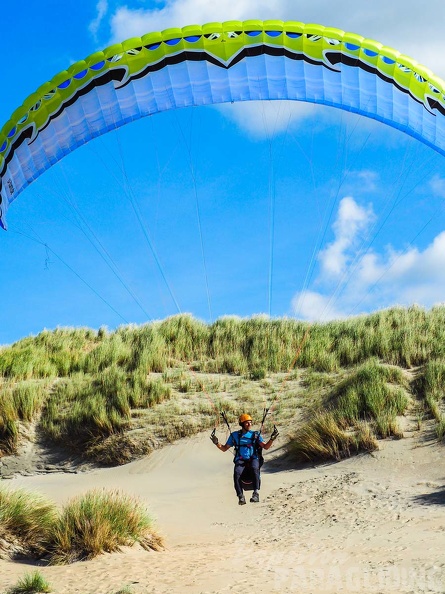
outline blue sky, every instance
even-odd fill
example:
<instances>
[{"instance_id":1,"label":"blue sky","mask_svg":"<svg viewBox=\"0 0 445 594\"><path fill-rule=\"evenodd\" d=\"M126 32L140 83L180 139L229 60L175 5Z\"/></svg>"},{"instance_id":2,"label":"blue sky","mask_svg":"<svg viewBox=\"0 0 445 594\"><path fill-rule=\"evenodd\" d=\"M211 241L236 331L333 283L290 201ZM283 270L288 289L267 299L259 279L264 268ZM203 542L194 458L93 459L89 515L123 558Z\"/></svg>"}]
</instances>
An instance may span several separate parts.
<instances>
[{"instance_id":1,"label":"blue sky","mask_svg":"<svg viewBox=\"0 0 445 594\"><path fill-rule=\"evenodd\" d=\"M179 110L140 120L78 149L30 185L8 210L8 232L0 232L1 315L0 345L46 329L61 326L115 327L127 323L141 323L184 311L210 322L223 315L261 314L323 320L366 312L391 305L416 303L429 307L445 299L445 163L443 157L400 132L358 116L320 106L272 102ZM3 63L3 89L0 114L3 123L32 91L74 62L115 41L167 27L229 19L278 18L322 23L374 38L421 61L443 78L445 44L441 30L445 9L442 0L432 1L425 8L408 7L400 1L353 3L344 1L292 2L281 0L220 0L217 7L201 0L174 0L170 2L148 2L27 0L26 5L3 7L3 39L8 60Z\"/></svg>"}]
</instances>

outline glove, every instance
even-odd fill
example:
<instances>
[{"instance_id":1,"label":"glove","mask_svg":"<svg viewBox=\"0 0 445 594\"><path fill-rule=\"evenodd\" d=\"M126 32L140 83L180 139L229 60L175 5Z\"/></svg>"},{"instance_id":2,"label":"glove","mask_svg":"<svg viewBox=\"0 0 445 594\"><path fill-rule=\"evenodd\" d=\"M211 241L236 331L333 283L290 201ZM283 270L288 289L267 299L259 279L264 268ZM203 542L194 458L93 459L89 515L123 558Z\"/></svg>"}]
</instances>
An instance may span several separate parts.
<instances>
[{"instance_id":1,"label":"glove","mask_svg":"<svg viewBox=\"0 0 445 594\"><path fill-rule=\"evenodd\" d=\"M270 437L270 441L274 442L273 441L279 436L279 433L275 425L274 424L274 429Z\"/></svg>"},{"instance_id":2,"label":"glove","mask_svg":"<svg viewBox=\"0 0 445 594\"><path fill-rule=\"evenodd\" d=\"M218 445L219 442L217 437L216 435L212 433L210 437L210 438L213 443L213 444Z\"/></svg>"}]
</instances>

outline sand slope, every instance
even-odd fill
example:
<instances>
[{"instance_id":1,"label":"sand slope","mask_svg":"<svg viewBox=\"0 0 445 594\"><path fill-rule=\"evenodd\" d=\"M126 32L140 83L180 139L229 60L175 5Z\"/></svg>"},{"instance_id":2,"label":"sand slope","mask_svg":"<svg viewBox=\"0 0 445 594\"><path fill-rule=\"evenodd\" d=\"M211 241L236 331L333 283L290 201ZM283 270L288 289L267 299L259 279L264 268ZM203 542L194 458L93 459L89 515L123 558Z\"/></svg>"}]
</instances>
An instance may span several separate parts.
<instances>
[{"instance_id":1,"label":"sand slope","mask_svg":"<svg viewBox=\"0 0 445 594\"><path fill-rule=\"evenodd\" d=\"M297 592L337 594L343 592L396 594L400 593L445 592L445 449L412 430L404 440L381 442L381 451L330 465L290 470L279 460L280 443L267 457L277 459L264 466L260 503L238 507L231 480L232 462L230 453L222 454L210 442L207 433L167 447L146 458L121 467L76 474L43 474L4 481L11 487L23 487L46 494L60 503L93 487L119 488L142 498L155 516L168 548L164 553L147 552L136 548L65 567L41 567L41 572L59 594L113 594L128 584L134 593L154 593L158 594L239 593L258 589L269 594ZM15 583L33 566L0 560L0 593Z\"/></svg>"}]
</instances>

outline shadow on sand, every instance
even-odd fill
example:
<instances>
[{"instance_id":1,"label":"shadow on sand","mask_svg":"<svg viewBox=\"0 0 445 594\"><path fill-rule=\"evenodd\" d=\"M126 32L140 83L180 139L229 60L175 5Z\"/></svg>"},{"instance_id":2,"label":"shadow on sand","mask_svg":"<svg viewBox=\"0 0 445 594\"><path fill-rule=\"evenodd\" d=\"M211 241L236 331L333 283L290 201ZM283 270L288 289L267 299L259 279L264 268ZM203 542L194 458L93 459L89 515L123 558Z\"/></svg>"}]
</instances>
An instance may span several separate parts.
<instances>
[{"instance_id":1,"label":"shadow on sand","mask_svg":"<svg viewBox=\"0 0 445 594\"><path fill-rule=\"evenodd\" d=\"M264 453L265 461L262 471L263 472L271 474L284 471L304 470L318 468L328 467L336 465L346 461L356 460L369 457L373 457L373 452L360 452L350 457L339 460L302 461L296 460L295 457L286 445L285 445L275 449L272 455L267 452Z\"/></svg>"},{"instance_id":2,"label":"shadow on sand","mask_svg":"<svg viewBox=\"0 0 445 594\"><path fill-rule=\"evenodd\" d=\"M413 498L414 502L420 505L445 505L445 486L435 492L426 494L419 495Z\"/></svg>"}]
</instances>

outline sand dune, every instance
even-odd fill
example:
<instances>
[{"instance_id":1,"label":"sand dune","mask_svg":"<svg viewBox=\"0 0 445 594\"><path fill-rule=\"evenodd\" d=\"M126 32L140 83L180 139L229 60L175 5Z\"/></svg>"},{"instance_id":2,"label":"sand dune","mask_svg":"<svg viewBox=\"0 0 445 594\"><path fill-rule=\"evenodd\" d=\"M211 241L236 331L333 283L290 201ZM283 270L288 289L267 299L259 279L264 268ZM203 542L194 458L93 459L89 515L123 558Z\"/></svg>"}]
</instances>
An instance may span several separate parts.
<instances>
[{"instance_id":1,"label":"sand dune","mask_svg":"<svg viewBox=\"0 0 445 594\"><path fill-rule=\"evenodd\" d=\"M135 548L65 567L41 567L41 572L59 594L111 594L128 585L134 593L176 594L244 593L255 588L269 594L298 592L335 594L343 592L399 594L400 593L445 592L445 464L443 448L416 431L407 431L405 440L383 441L379 452L346 460L341 463L291 470L280 460L280 444L266 454L270 461L264 467L260 503L238 507L231 480L232 462L230 453L222 454L210 442L206 433L155 452L149 457L118 468L78 473L55 473L13 478L5 484L39 491L60 503L93 487L119 488L143 499L157 520L159 529L166 539L167 551L157 553ZM0 592L5 591L33 566L0 560Z\"/></svg>"}]
</instances>

